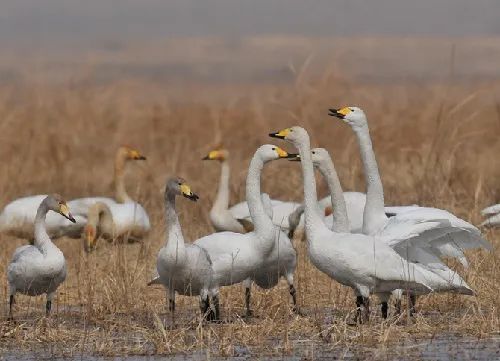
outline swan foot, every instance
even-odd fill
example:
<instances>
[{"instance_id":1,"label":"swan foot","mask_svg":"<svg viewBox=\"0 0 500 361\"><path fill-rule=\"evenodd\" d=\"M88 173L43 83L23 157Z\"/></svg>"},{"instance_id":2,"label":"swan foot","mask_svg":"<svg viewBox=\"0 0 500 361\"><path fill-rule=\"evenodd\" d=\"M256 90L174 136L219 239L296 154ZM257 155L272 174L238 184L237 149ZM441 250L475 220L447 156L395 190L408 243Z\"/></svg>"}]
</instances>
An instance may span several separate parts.
<instances>
[{"instance_id":1,"label":"swan foot","mask_svg":"<svg viewBox=\"0 0 500 361\"><path fill-rule=\"evenodd\" d=\"M295 288L293 284L290 284L289 287L289 292L292 298L293 305L292 307L292 311L296 314L300 316L304 316L305 315L300 309L297 304L297 299L296 295L297 293Z\"/></svg>"},{"instance_id":2,"label":"swan foot","mask_svg":"<svg viewBox=\"0 0 500 361\"><path fill-rule=\"evenodd\" d=\"M10 295L9 300L9 314L7 320L10 321L14 321L13 312L13 305L15 304L15 300L14 295Z\"/></svg>"},{"instance_id":3,"label":"swan foot","mask_svg":"<svg viewBox=\"0 0 500 361\"><path fill-rule=\"evenodd\" d=\"M416 312L416 307L415 309L416 303L416 297L414 294L410 294L409 299L409 313L410 317L413 317L415 312Z\"/></svg>"}]
</instances>

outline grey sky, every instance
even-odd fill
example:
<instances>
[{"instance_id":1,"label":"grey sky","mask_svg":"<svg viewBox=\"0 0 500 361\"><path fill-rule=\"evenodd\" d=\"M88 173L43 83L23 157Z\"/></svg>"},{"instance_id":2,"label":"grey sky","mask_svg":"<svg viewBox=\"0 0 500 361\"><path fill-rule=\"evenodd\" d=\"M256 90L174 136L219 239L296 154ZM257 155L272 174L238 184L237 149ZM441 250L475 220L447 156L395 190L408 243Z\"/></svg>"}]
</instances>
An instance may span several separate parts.
<instances>
[{"instance_id":1,"label":"grey sky","mask_svg":"<svg viewBox=\"0 0 500 361\"><path fill-rule=\"evenodd\" d=\"M0 0L0 42L2 46L23 45L92 45L104 41L128 41L180 35L214 35L237 36L269 33L311 35L346 35L357 34L466 36L471 35L500 35L500 0L494 0L78 0Z\"/></svg>"}]
</instances>

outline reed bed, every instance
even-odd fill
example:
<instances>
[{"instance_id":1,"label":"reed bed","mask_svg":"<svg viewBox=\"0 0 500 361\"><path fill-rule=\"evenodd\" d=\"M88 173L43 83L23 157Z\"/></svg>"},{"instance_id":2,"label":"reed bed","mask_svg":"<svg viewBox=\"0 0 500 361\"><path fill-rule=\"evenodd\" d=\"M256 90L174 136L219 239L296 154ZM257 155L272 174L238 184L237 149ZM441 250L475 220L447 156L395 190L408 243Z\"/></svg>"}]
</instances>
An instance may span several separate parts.
<instances>
[{"instance_id":1,"label":"reed bed","mask_svg":"<svg viewBox=\"0 0 500 361\"><path fill-rule=\"evenodd\" d=\"M252 301L255 317L245 321L243 288L237 285L221 290L223 324L202 324L198 316L198 299L178 296L178 313L173 327L162 287L146 287L156 265L156 254L164 241L163 184L169 175L183 176L200 197L198 203L178 202L181 222L187 241L212 232L207 218L218 180L219 166L200 160L219 141L231 152L232 203L244 199L244 181L249 159L260 144L280 142L267 137L268 132L292 125L302 125L310 131L313 146L324 146L331 152L346 190L364 190L364 181L356 141L347 126L327 116L329 106L360 105L367 113L389 205L418 204L444 208L478 225L480 208L499 200L497 155L500 150L500 81L465 83L452 81L441 83L369 83L340 77L334 70L319 77L309 75L306 69L293 70L295 81L279 85L206 85L173 86L126 80L110 84L66 83L62 85L17 84L0 86L0 153L2 161L0 176L0 205L24 195L57 192L67 199L95 195L112 195L113 152L121 144L133 145L148 157L147 163L133 166L127 177L130 193L143 204L152 219L153 230L142 243L120 244L99 243L96 252L86 255L80 240L64 239L55 240L67 258L68 278L59 289L50 320L44 317L44 298L17 297L17 323L6 322L7 302L0 319L0 352L10 350L44 350L53 355L133 355L198 353L204 357L250 355L257 357L289 355L300 349L311 359L317 350L388 346L405 340L428 339L440 334L456 334L488 339L500 332L500 248L498 232L484 231L494 248L493 252L469 252L470 269L454 265L478 294L473 297L438 294L420 298L417 315L411 319L404 315L383 321L374 306L370 323L355 327L345 324L355 310L352 291L335 283L314 268L307 259L306 244L298 236L294 241L299 257L296 275L299 304L305 316L292 314L286 282L269 291L254 288ZM297 163L277 161L266 167L262 186L274 199L301 200L302 180ZM7 300L6 267L14 249L26 241L2 235L0 253L0 299ZM324 182L319 182L320 195L327 194Z\"/></svg>"}]
</instances>

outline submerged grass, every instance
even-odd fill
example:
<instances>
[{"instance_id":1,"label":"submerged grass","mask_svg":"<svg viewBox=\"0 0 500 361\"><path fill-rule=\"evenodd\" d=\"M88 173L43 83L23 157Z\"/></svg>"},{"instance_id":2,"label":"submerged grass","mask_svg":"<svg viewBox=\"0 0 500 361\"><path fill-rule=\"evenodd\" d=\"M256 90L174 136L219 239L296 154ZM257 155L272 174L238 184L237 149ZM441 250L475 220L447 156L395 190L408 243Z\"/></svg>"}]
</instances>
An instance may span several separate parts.
<instances>
[{"instance_id":1,"label":"submerged grass","mask_svg":"<svg viewBox=\"0 0 500 361\"><path fill-rule=\"evenodd\" d=\"M383 322L374 306L371 323L357 327L346 325L354 309L352 291L335 283L314 268L307 258L305 242L294 239L299 258L296 274L299 304L306 314L300 317L292 313L286 282L271 290L254 289L251 303L256 317L245 321L243 289L238 285L221 290L224 324L200 324L197 298L178 297L178 313L173 328L162 288L145 286L156 265L156 254L164 241L162 193L168 175L182 175L201 197L199 203L178 202L181 222L187 241L212 232L207 216L218 182L219 166L199 160L214 143L222 141L231 153L233 204L244 198L244 181L249 158L260 144L277 142L266 137L269 132L299 123L310 131L313 146L324 146L331 152L346 190L364 190L364 181L356 142L349 128L326 115L329 106L360 105L367 113L389 204L422 204L446 209L474 223L479 223L479 209L500 199L496 184L500 169L495 162L499 149L499 82L475 84L367 84L345 80L329 73L322 78L310 78L305 68L297 71L295 84L275 86L187 87L173 91L167 87L130 81L101 86L75 83L63 86L7 85L0 86L0 152L3 161L0 176L0 204L25 195L58 192L68 199L91 195L112 195L112 163L115 149L122 144L132 144L149 157L145 165L134 166L128 177L129 192L145 206L152 220L153 230L145 240L135 244L109 244L102 240L93 254L85 254L80 240L60 239L55 241L67 257L68 279L59 289L50 320L43 317L45 298L17 296L16 323L6 322L7 303L0 321L0 352L13 349L47 350L54 355L96 354L101 355L200 353L206 357L247 355L264 356L293 354L299 348L347 348L359 345L371 347L418 338L430 338L443 333L489 338L500 331L499 234L488 230L485 234L495 248L492 253L469 252L470 269L454 265L478 295L470 298L448 294L420 297L417 316L409 320L405 315ZM297 164L279 161L265 167L263 189L276 199L301 200L302 182ZM26 241L2 235L0 253L1 300L7 300L6 267L14 249ZM320 181L320 194L326 194L326 186Z\"/></svg>"}]
</instances>

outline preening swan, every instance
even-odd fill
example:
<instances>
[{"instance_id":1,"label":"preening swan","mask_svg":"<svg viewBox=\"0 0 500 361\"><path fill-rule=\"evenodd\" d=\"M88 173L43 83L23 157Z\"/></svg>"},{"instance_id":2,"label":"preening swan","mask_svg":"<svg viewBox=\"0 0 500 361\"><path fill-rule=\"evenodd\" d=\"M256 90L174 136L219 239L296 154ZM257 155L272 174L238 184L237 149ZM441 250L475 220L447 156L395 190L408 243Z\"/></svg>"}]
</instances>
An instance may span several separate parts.
<instances>
[{"instance_id":1,"label":"preening swan","mask_svg":"<svg viewBox=\"0 0 500 361\"><path fill-rule=\"evenodd\" d=\"M31 296L37 296L45 293L47 295L46 308L46 314L49 315L53 298L58 287L66 279L66 264L64 255L57 246L53 244L46 230L45 223L46 216L49 211L56 212L63 216L71 222L76 222L71 214L67 205L60 195L54 194L45 197L39 206L36 215L34 225L34 245L28 245L22 246L16 249L7 270L7 275L9 290L9 318L13 317L12 309L16 293L20 293Z\"/></svg>"},{"instance_id":2,"label":"preening swan","mask_svg":"<svg viewBox=\"0 0 500 361\"><path fill-rule=\"evenodd\" d=\"M133 201L126 191L124 179L124 174L126 166L130 161L147 159L138 151L131 148L122 146L118 150L115 157L114 175L115 195L115 199L103 197L87 197L73 200L68 203L72 210L75 209L74 213L88 218L84 230L84 244L87 250L92 250L95 246L96 240L101 234L105 238L113 237L110 239L122 238L131 241L139 240L145 236L150 230L150 223L149 218L144 208L137 202Z\"/></svg>"},{"instance_id":3,"label":"preening swan","mask_svg":"<svg viewBox=\"0 0 500 361\"><path fill-rule=\"evenodd\" d=\"M74 238L79 238L87 221L87 215L90 207L97 202L102 202L109 206L119 203L130 203L136 206L121 207L120 215L120 223L126 222L129 226L134 225L135 232L133 236L142 237L150 228L149 218L141 205L133 201L126 191L124 180L124 174L126 166L131 160L142 160L146 159L140 152L129 147L123 146L118 149L115 157L114 174L115 194L116 200L108 197L88 197L72 200L67 203L74 215L76 223L72 223L54 214L48 213L46 220L46 229L50 237L68 236ZM38 207L47 195L35 195L15 200L5 206L0 216L0 231L22 238L30 239L33 235L35 218Z\"/></svg>"},{"instance_id":4,"label":"preening swan","mask_svg":"<svg viewBox=\"0 0 500 361\"><path fill-rule=\"evenodd\" d=\"M167 232L166 243L160 250L157 257L157 270L159 277L159 282L166 288L169 307L173 317L175 310L175 292L182 295L193 296L200 295L201 300L200 305L202 314L210 319L219 319L219 313L217 305L214 311L209 312L209 293L217 290L212 286L213 276L212 264L208 253L202 248L195 244L185 244L181 228L175 207L176 197L181 195L193 201L198 201L198 196L192 192L185 180L181 178L172 178L167 181L164 195L165 201L165 210L167 226Z\"/></svg>"},{"instance_id":5,"label":"preening swan","mask_svg":"<svg viewBox=\"0 0 500 361\"><path fill-rule=\"evenodd\" d=\"M442 278L415 263L409 261L402 257L386 244L374 237L367 235L332 231L328 229L318 211L317 202L316 185L312 160L311 156L309 135L305 129L297 126L269 134L270 136L287 140L293 144L299 151L304 182L305 224L309 256L313 264L321 271L342 284L353 288L357 296L358 316L361 315L361 305L365 310L365 318L368 317L369 294L376 294L383 299L387 299L392 291L402 289L417 292L426 292L447 284ZM337 199L342 200L342 196Z\"/></svg>"},{"instance_id":6,"label":"preening swan","mask_svg":"<svg viewBox=\"0 0 500 361\"><path fill-rule=\"evenodd\" d=\"M254 227L254 231L244 234L225 232L215 233L199 239L194 243L207 250L213 263L215 283L220 286L232 285L245 281L247 297L247 314L250 314L249 303L249 280L253 280L260 286L266 288L273 287L282 276L286 277L295 306L296 301L293 280L293 274L296 262L296 255L290 241L279 227L275 226L266 212L262 200L260 189L261 172L265 164L272 160L289 157L288 153L275 145L263 145L257 149L250 163L246 183L246 198Z\"/></svg>"}]
</instances>

